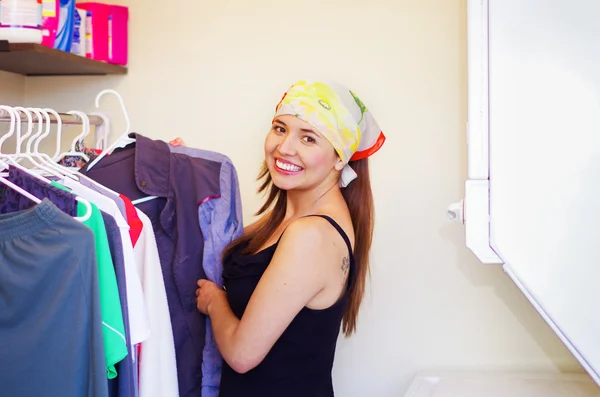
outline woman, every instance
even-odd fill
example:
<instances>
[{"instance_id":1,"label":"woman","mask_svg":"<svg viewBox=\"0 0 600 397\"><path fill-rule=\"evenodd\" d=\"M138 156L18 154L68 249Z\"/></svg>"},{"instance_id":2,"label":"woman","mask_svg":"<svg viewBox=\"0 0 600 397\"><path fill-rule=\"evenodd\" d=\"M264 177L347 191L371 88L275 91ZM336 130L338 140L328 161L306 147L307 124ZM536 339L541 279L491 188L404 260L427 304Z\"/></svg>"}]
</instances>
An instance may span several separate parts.
<instances>
[{"instance_id":1,"label":"woman","mask_svg":"<svg viewBox=\"0 0 600 397\"><path fill-rule=\"evenodd\" d=\"M243 235L227 247L223 255L224 290L207 280L198 280L197 305L199 311L210 316L216 342L225 361L222 371L220 397L256 396L301 397L333 396L331 373L340 324L347 337L355 331L358 311L364 292L373 227L373 206L367 158L381 147L385 139L370 112L351 91L335 84L303 81L293 85L285 94L278 105L264 144L265 158L259 178L264 180L259 192L268 191L268 199L258 213L264 216L246 228ZM170 144L182 144L179 139Z\"/></svg>"}]
</instances>

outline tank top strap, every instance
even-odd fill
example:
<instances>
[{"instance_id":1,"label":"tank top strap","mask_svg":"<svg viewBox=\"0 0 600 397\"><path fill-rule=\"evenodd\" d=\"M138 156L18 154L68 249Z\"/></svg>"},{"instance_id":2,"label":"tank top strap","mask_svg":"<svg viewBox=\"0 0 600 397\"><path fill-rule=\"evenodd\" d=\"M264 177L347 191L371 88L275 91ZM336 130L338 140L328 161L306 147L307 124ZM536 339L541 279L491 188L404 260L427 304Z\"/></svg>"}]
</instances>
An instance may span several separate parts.
<instances>
[{"instance_id":1,"label":"tank top strap","mask_svg":"<svg viewBox=\"0 0 600 397\"><path fill-rule=\"evenodd\" d=\"M334 220L330 217L326 215L315 214L313 215L307 215L309 216L313 216L320 217L328 221L338 232L341 236L345 242L348 248L349 253L351 257L353 256L353 252L352 247L350 240L348 236L341 226Z\"/></svg>"},{"instance_id":2,"label":"tank top strap","mask_svg":"<svg viewBox=\"0 0 600 397\"><path fill-rule=\"evenodd\" d=\"M334 220L330 217L326 215L318 214L314 214L310 215L303 216L305 217L311 217L313 216L320 217L326 220L336 229L343 239L347 245L351 260L353 257L353 251L352 246L350 240L348 236L341 226ZM284 233L282 233L277 241L275 245L277 245L283 236Z\"/></svg>"},{"instance_id":3,"label":"tank top strap","mask_svg":"<svg viewBox=\"0 0 600 397\"><path fill-rule=\"evenodd\" d=\"M345 242L347 246L349 254L349 261L348 265L349 269L349 278L347 286L347 291L354 287L355 279L355 267L356 265L353 252L352 246L350 240L348 236L341 226L334 220L330 217L326 215L320 214L305 215L304 217L309 217L313 216L320 217L324 219L330 223L338 232L341 236ZM286 230L282 233L277 241L272 247L278 246L279 242L283 236Z\"/></svg>"},{"instance_id":4,"label":"tank top strap","mask_svg":"<svg viewBox=\"0 0 600 397\"><path fill-rule=\"evenodd\" d=\"M355 265L356 267L352 246L350 240L348 236L341 226L334 220L330 217L326 215L315 214L307 216L315 216L320 217L328 221L338 232L341 236L345 242L348 248L349 256L349 261L348 265L349 269L349 276L346 292L352 289L354 285L355 281Z\"/></svg>"}]
</instances>

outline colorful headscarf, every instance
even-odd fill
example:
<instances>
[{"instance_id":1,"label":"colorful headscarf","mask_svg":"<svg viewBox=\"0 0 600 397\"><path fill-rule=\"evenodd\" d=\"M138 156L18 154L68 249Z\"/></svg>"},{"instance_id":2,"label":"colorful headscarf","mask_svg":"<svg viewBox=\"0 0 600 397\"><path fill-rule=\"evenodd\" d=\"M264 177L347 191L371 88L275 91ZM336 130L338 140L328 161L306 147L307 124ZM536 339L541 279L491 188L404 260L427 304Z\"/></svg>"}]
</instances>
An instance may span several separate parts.
<instances>
[{"instance_id":1,"label":"colorful headscarf","mask_svg":"<svg viewBox=\"0 0 600 397\"><path fill-rule=\"evenodd\" d=\"M385 137L372 115L358 97L350 90L336 83L328 82L300 80L289 88L277 105L274 118L283 115L293 115L312 125L330 142L345 165L340 178L340 186L345 187L358 176L348 164L349 161L363 159L378 151L385 141Z\"/></svg>"}]
</instances>

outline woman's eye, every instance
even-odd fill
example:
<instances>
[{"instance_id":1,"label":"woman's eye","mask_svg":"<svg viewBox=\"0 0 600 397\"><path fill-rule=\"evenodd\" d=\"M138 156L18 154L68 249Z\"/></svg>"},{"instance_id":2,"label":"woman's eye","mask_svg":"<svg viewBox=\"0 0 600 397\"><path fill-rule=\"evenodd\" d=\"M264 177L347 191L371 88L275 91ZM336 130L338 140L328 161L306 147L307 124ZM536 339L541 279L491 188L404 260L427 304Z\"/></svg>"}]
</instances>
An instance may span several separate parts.
<instances>
[{"instance_id":1,"label":"woman's eye","mask_svg":"<svg viewBox=\"0 0 600 397\"><path fill-rule=\"evenodd\" d=\"M316 141L313 137L307 136L304 137L304 138L307 143L315 143Z\"/></svg>"},{"instance_id":2,"label":"woman's eye","mask_svg":"<svg viewBox=\"0 0 600 397\"><path fill-rule=\"evenodd\" d=\"M283 127L279 126L274 126L273 128L276 132L281 133L285 133L285 129Z\"/></svg>"}]
</instances>

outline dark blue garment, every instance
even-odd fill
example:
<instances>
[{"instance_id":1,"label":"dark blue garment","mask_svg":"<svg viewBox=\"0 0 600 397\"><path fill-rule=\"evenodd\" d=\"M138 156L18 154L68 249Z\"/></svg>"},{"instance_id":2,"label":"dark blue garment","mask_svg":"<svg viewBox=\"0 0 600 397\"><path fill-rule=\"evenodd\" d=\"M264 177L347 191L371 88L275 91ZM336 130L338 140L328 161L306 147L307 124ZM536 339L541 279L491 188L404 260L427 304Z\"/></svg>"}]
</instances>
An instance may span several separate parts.
<instances>
[{"instance_id":1,"label":"dark blue garment","mask_svg":"<svg viewBox=\"0 0 600 397\"><path fill-rule=\"evenodd\" d=\"M40 199L47 198L62 211L71 216L77 216L77 203L74 195L66 191L62 190L42 181L31 175L9 164L9 175L8 180L27 191L27 192ZM9 213L26 209L33 207L35 203L23 195L5 185L0 184L0 214L5 213Z\"/></svg>"},{"instance_id":2,"label":"dark blue garment","mask_svg":"<svg viewBox=\"0 0 600 397\"><path fill-rule=\"evenodd\" d=\"M135 367L132 358L133 353L131 344L129 322L129 314L127 302L127 296L126 279L123 248L120 231L114 218L105 212L101 212L105 225L109 247L115 271L120 301L122 310L126 342L128 349L128 355L121 361L114 366L118 375L116 378L108 380L109 392L110 397L136 397L134 378Z\"/></svg>"},{"instance_id":3,"label":"dark blue garment","mask_svg":"<svg viewBox=\"0 0 600 397\"><path fill-rule=\"evenodd\" d=\"M221 163L220 180L221 195L204 201L200 206L198 212L199 221L204 239L204 246L203 265L207 278L222 287L222 275L223 269L221 256L224 249L230 242L240 236L243 231L243 222L241 202L237 173L230 159L222 154L210 151L180 146L176 147L170 146L172 152L184 154ZM210 318L206 318L206 334L202 365L202 397L218 397L223 360L218 348L212 330Z\"/></svg>"},{"instance_id":4,"label":"dark blue garment","mask_svg":"<svg viewBox=\"0 0 600 397\"><path fill-rule=\"evenodd\" d=\"M348 288L341 298L330 307L322 310L314 310L304 307L295 317L259 365L244 374L237 373L225 362L223 366L219 397L334 397L331 373L341 324L348 298L348 292L354 281L355 264L350 241L343 229L332 218L322 215L313 215L323 217L340 233L349 250L349 271ZM247 245L239 245L224 261L223 277L229 303L234 314L241 319L255 289L276 252L279 241L253 255L248 255L241 253Z\"/></svg>"},{"instance_id":5,"label":"dark blue garment","mask_svg":"<svg viewBox=\"0 0 600 397\"><path fill-rule=\"evenodd\" d=\"M45 198L42 203L27 210L0 215L0 396L11 396L107 397L108 393L94 236L91 229L64 213Z\"/></svg>"},{"instance_id":6,"label":"dark blue garment","mask_svg":"<svg viewBox=\"0 0 600 397\"><path fill-rule=\"evenodd\" d=\"M159 198L135 206L151 219L156 238L167 296L175 344L180 397L197 397L201 395L202 379L202 354L205 342L206 317L198 312L195 301L195 292L197 288L197 280L207 278L203 268L203 238L198 219L198 207L205 199L220 195L220 163L208 160L170 152L167 142L152 140L138 134L130 134L137 142L115 151L110 155L105 157L90 170L84 167L80 171L105 186L133 200L151 195Z\"/></svg>"}]
</instances>

